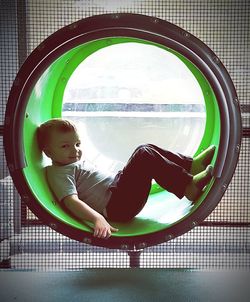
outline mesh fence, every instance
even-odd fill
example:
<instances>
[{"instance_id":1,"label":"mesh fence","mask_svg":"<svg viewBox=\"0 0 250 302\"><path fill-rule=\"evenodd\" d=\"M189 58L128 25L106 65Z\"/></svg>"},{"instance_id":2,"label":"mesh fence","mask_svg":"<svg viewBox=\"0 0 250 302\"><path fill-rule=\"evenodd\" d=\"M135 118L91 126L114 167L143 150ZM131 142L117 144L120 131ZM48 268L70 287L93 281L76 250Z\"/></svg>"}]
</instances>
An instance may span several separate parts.
<instances>
[{"instance_id":1,"label":"mesh fence","mask_svg":"<svg viewBox=\"0 0 250 302\"><path fill-rule=\"evenodd\" d=\"M67 0L41 1L37 0L17 1L0 1L1 43L0 62L1 66L0 117L0 125L3 125L5 109L10 88L19 67L31 51L48 36L60 28L85 17L106 13L124 12L144 14L164 19L177 25L190 32L204 42L215 52L226 67L235 85L242 109L243 127L250 127L249 109L250 103L250 38L249 34L250 24L250 4L248 0L232 1L202 1L198 0L186 1L163 1L127 0L117 1L79 0L71 1ZM249 137L243 138L239 162L233 179L225 195L213 213L207 218L206 222L217 222L216 226L199 226L180 237L174 239L167 243L145 249L141 256L141 267L200 268L204 269L225 268L249 268L250 261L249 230L250 216L249 201L250 195L249 182L250 168ZM21 217L21 204L8 173L4 157L2 136L0 139L1 189L0 193L1 245L0 261L11 259L10 265L14 268L41 270L76 270L87 267L129 267L129 256L125 252L91 246L69 239L42 225L31 225L21 226L21 220L25 222L27 215L23 210L25 217ZM28 213L28 218L33 216Z\"/></svg>"}]
</instances>

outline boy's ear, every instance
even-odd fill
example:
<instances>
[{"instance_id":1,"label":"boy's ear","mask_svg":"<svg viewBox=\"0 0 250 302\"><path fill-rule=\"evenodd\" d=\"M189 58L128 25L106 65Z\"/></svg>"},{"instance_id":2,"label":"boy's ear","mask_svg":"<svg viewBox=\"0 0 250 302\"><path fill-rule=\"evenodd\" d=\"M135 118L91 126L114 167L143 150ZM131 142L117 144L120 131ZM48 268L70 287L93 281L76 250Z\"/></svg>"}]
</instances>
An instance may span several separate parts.
<instances>
[{"instance_id":1,"label":"boy's ear","mask_svg":"<svg viewBox=\"0 0 250 302\"><path fill-rule=\"evenodd\" d=\"M46 155L46 156L50 158L51 157L51 153L49 147L45 147L43 151Z\"/></svg>"}]
</instances>

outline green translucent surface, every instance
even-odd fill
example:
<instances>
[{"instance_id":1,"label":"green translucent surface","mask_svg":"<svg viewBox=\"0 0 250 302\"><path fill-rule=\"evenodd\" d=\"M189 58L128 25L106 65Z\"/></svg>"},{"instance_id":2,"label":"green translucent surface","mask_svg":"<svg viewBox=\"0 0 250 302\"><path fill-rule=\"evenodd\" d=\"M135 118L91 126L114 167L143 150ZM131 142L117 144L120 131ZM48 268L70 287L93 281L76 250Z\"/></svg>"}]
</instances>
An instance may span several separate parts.
<instances>
[{"instance_id":1,"label":"green translucent surface","mask_svg":"<svg viewBox=\"0 0 250 302\"><path fill-rule=\"evenodd\" d=\"M88 232L91 230L88 224L77 221L65 212L55 200L48 187L45 177L43 168L46 164L45 160L38 149L35 134L36 128L43 122L51 118L60 117L62 112L62 103L64 90L68 80L78 65L88 56L102 48L119 43L123 43L134 42L154 45L174 54L189 68L197 80L202 90L206 107L206 125L204 134L201 142L197 142L197 150L194 155L198 153L212 144L218 147L220 139L220 118L218 105L214 93L204 75L189 61L184 57L175 51L154 43L133 38L107 38L90 42L76 47L65 53L50 65L43 73L35 85L29 98L26 110L26 117L24 121L23 134L25 154L27 166L23 171L29 186L35 198L45 209L48 213L64 223ZM112 224L119 227L119 232L114 234L114 236L133 236L151 233L165 229L190 215L204 200L213 182L212 180L206 191L195 206L191 207L189 201L184 198L180 200L172 194L162 190L157 184L153 185L151 191L147 204L143 210L132 222L125 224ZM216 153L212 163L216 161L217 151Z\"/></svg>"}]
</instances>

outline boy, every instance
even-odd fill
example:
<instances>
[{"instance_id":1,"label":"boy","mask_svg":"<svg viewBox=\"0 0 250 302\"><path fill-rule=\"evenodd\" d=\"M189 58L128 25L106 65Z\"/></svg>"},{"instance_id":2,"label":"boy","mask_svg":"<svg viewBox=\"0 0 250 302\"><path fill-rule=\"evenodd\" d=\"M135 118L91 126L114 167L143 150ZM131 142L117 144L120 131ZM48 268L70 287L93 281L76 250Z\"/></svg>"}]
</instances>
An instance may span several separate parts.
<instances>
[{"instance_id":1,"label":"boy","mask_svg":"<svg viewBox=\"0 0 250 302\"><path fill-rule=\"evenodd\" d=\"M94 226L93 236L100 238L109 238L112 232L119 231L107 222L106 218L116 221L124 222L130 220L140 212L146 203L153 178L162 187L180 198L184 196L193 202L197 200L212 177L212 168L210 164L216 147L211 146L193 159L180 154L168 151L151 144L140 145L133 153L123 170L114 175L107 175L99 171L85 159L81 160L83 153L80 139L76 127L71 121L63 119L52 119L42 124L38 129L37 134L39 147L52 161L52 165L46 168L46 176L51 189L59 201L74 215L80 219L92 222Z\"/></svg>"}]
</instances>

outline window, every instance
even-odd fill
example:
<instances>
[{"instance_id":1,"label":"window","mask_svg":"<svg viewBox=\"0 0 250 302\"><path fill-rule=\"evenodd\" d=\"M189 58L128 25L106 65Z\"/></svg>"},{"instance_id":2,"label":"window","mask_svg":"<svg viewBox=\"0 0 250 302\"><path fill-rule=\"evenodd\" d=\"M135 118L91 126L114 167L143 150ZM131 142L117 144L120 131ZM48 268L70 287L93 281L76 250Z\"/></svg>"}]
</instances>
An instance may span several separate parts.
<instances>
[{"instance_id":1,"label":"window","mask_svg":"<svg viewBox=\"0 0 250 302\"><path fill-rule=\"evenodd\" d=\"M63 105L63 117L70 118L78 123L82 134L84 154L90 160L110 170L116 171L122 167L137 146L144 143L152 143L167 149L190 155L194 154L204 133L206 118L204 98L200 87L193 74L177 56L170 52L157 46L140 43L130 42L108 46L97 51L82 62L76 69L68 81L64 94Z\"/></svg>"}]
</instances>

